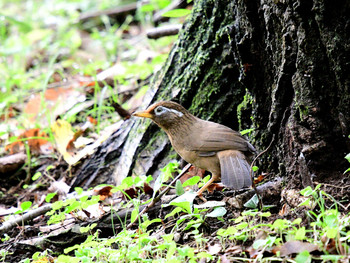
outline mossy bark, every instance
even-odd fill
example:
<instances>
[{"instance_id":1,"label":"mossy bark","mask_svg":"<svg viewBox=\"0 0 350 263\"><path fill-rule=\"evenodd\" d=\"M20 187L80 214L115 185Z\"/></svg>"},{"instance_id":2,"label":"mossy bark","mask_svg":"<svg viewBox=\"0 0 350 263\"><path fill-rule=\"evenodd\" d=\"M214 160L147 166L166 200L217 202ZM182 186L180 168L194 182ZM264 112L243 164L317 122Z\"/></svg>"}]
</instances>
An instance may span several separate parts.
<instances>
[{"instance_id":1,"label":"mossy bark","mask_svg":"<svg viewBox=\"0 0 350 263\"><path fill-rule=\"evenodd\" d=\"M154 78L151 92L144 107L156 101L171 99L180 103L194 114L200 117L224 124L236 130L252 128L251 139L256 148L261 151L267 147L274 138L271 149L261 157L258 164L262 170L288 178L291 187L301 187L310 184L310 175L315 173L317 181L326 181L330 178L346 179L342 174L346 167L344 156L350 151L349 134L350 102L349 81L350 11L349 2L345 0L335 2L318 0L309 1L301 0L266 0L256 1L238 0L232 1L198 0L184 25L164 67ZM117 159L114 174L115 181L120 182L125 176L133 174L155 174L158 169L174 156L166 136L155 124L133 118L133 124L120 155Z\"/></svg>"},{"instance_id":2,"label":"mossy bark","mask_svg":"<svg viewBox=\"0 0 350 263\"><path fill-rule=\"evenodd\" d=\"M305 185L309 184L309 180L300 177L308 177L312 172L322 178L327 171L327 176L339 175L345 167L344 156L349 150L349 119L350 115L349 64L350 59L349 50L350 14L349 2L345 1L334 2L317 0L311 1L240 1L226 1L200 0L195 2L192 15L188 18L164 68L157 78L157 91L151 102L168 99L178 101L195 115L221 123L236 129L254 128L252 135L253 144L260 150L265 149L274 136L274 142L271 150L261 158L260 165L263 169L289 177L290 184L301 185L300 180ZM152 155L152 145L141 140L141 144L135 155L135 162L141 154ZM156 128L152 124L145 132L144 140L150 140ZM166 147L164 157L171 147Z\"/></svg>"}]
</instances>

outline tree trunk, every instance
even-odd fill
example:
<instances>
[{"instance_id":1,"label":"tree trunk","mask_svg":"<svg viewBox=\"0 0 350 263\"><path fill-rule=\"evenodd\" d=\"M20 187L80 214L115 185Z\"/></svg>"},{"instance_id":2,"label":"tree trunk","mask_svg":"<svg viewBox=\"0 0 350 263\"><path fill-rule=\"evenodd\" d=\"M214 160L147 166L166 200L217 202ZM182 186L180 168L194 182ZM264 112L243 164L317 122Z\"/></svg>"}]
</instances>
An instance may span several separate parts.
<instances>
[{"instance_id":1,"label":"tree trunk","mask_svg":"<svg viewBox=\"0 0 350 263\"><path fill-rule=\"evenodd\" d=\"M311 184L311 174L315 175L314 181L327 182L336 178L339 184L349 183L342 174L346 167L344 157L350 150L349 136L350 100L349 84L350 38L349 1L341 0L335 2L316 0L312 1L270 0L252 1L242 0L231 1L197 0L191 15L186 21L163 69L154 79L152 87L155 94L150 94L145 105L158 101L171 99L180 103L194 114L202 118L224 124L236 130L254 129L250 135L252 143L262 152L274 138L271 149L259 159L260 170L279 175L288 179L289 187L300 188ZM130 120L134 122L114 171L114 177L118 183L127 175L153 174L170 159L173 153L165 134L155 125L143 120Z\"/></svg>"}]
</instances>

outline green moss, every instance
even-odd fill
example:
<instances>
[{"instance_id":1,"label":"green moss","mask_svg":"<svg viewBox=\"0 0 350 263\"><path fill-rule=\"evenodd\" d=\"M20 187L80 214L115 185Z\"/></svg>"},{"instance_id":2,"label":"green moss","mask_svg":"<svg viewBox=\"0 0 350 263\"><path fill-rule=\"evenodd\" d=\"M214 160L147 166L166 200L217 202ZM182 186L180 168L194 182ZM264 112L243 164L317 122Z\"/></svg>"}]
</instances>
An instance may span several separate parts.
<instances>
[{"instance_id":1,"label":"green moss","mask_svg":"<svg viewBox=\"0 0 350 263\"><path fill-rule=\"evenodd\" d=\"M253 98L252 96L246 88L246 93L243 98L243 100L237 107L237 117L239 125L239 130L241 130L242 129L241 124L242 111L246 109L251 108L251 106L253 102Z\"/></svg>"},{"instance_id":2,"label":"green moss","mask_svg":"<svg viewBox=\"0 0 350 263\"><path fill-rule=\"evenodd\" d=\"M308 116L309 112L309 107L304 105L299 105L298 108L300 120L302 120L303 122L304 118L304 117Z\"/></svg>"}]
</instances>

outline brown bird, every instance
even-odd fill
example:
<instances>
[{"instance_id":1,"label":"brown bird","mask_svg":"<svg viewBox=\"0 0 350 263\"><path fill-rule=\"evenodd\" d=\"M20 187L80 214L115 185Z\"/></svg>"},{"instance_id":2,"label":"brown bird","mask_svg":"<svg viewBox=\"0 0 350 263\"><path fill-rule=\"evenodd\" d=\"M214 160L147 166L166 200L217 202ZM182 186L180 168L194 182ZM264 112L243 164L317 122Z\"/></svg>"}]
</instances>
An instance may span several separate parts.
<instances>
[{"instance_id":1,"label":"brown bird","mask_svg":"<svg viewBox=\"0 0 350 263\"><path fill-rule=\"evenodd\" d=\"M133 113L134 116L149 118L152 120L166 132L174 149L186 162L190 163L199 168L212 172L212 178L196 193L200 196L212 183L220 178L223 184L229 188L238 189L251 186L250 165L248 164L246 155L250 155L256 151L255 149L240 133L220 124L200 119L194 116L182 106L177 103L169 101L162 101L154 104L144 111Z\"/></svg>"}]
</instances>

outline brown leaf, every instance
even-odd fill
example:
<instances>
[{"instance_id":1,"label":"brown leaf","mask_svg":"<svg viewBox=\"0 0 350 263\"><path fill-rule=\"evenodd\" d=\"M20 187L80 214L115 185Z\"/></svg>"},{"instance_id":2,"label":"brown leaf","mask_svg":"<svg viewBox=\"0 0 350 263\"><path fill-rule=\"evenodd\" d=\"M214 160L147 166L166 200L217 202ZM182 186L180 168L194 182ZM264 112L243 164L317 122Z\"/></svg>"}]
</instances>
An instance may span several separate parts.
<instances>
[{"instance_id":1,"label":"brown leaf","mask_svg":"<svg viewBox=\"0 0 350 263\"><path fill-rule=\"evenodd\" d=\"M124 198L127 199L132 199L136 197L137 197L138 191L135 187L132 187L125 189L123 193Z\"/></svg>"},{"instance_id":2,"label":"brown leaf","mask_svg":"<svg viewBox=\"0 0 350 263\"><path fill-rule=\"evenodd\" d=\"M278 251L280 251L280 256L287 256L291 254L296 254L306 250L309 252L314 252L312 251L318 250L318 246L314 244L308 243L310 242L294 241L289 241L285 243L280 247L276 247L273 251L274 253Z\"/></svg>"},{"instance_id":3,"label":"brown leaf","mask_svg":"<svg viewBox=\"0 0 350 263\"><path fill-rule=\"evenodd\" d=\"M100 196L100 200L102 201L106 199L107 198L112 196L112 191L111 193L112 187L110 186L106 186L102 188L97 190L96 188L95 190L96 194Z\"/></svg>"},{"instance_id":4,"label":"brown leaf","mask_svg":"<svg viewBox=\"0 0 350 263\"><path fill-rule=\"evenodd\" d=\"M59 115L64 113L72 107L77 103L85 100L85 96L79 92L76 88L70 87L67 88L63 87L56 88L51 88L46 90L43 96L40 93L35 95L30 98L24 109L24 112L29 115L28 119L30 123L34 123L36 121L46 125L47 118L42 118L43 112L52 111L52 119L54 119Z\"/></svg>"},{"instance_id":5,"label":"brown leaf","mask_svg":"<svg viewBox=\"0 0 350 263\"><path fill-rule=\"evenodd\" d=\"M153 189L149 184L145 183L144 184L144 189L143 189L145 193L146 194L150 196L153 196L153 191L154 193Z\"/></svg>"},{"instance_id":6,"label":"brown leaf","mask_svg":"<svg viewBox=\"0 0 350 263\"><path fill-rule=\"evenodd\" d=\"M285 205L284 203L281 209L278 214L278 215L282 216L286 214L287 206L286 202Z\"/></svg>"},{"instance_id":7,"label":"brown leaf","mask_svg":"<svg viewBox=\"0 0 350 263\"><path fill-rule=\"evenodd\" d=\"M48 141L43 138L47 138L47 135L43 132L40 131L39 128L35 128L37 129L33 129L27 130L18 137L18 141L16 141L10 144L5 147L5 150L10 152L10 154L14 154L16 153L23 152L25 149L24 143L26 142L28 145L32 153L37 154L41 153L41 146L42 146L48 143Z\"/></svg>"},{"instance_id":8,"label":"brown leaf","mask_svg":"<svg viewBox=\"0 0 350 263\"><path fill-rule=\"evenodd\" d=\"M254 183L257 184L261 182L265 179L265 176L263 175L259 175L255 180L254 178Z\"/></svg>"}]
</instances>

